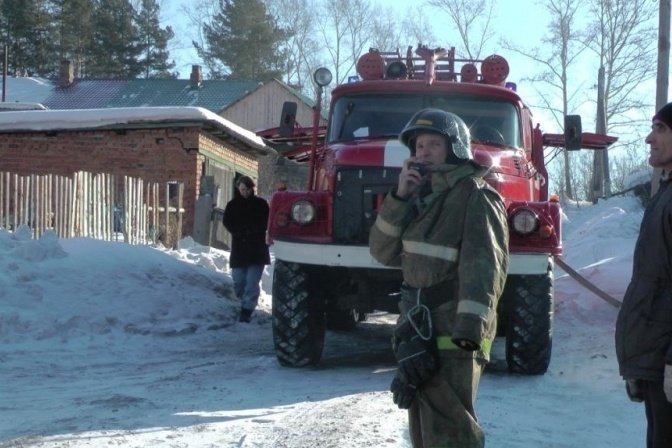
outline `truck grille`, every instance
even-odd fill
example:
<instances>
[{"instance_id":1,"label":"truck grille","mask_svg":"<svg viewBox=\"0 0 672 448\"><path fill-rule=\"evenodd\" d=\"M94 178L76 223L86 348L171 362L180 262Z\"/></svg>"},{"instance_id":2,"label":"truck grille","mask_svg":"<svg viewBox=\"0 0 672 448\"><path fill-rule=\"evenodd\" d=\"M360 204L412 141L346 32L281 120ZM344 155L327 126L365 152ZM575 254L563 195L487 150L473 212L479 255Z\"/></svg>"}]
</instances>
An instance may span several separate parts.
<instances>
[{"instance_id":1,"label":"truck grille","mask_svg":"<svg viewBox=\"0 0 672 448\"><path fill-rule=\"evenodd\" d=\"M345 168L337 172L334 191L334 211L333 234L335 243L358 245L368 245L369 230L375 221L378 209L387 193L397 184L400 168Z\"/></svg>"}]
</instances>

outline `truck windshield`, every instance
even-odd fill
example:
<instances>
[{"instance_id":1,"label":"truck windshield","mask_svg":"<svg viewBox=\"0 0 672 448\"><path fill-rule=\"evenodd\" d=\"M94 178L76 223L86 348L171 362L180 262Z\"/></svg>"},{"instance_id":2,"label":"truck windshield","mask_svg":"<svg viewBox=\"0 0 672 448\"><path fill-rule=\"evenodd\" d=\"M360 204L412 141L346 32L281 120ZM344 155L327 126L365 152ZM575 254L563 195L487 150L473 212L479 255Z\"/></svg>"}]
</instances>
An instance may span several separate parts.
<instances>
[{"instance_id":1,"label":"truck windshield","mask_svg":"<svg viewBox=\"0 0 672 448\"><path fill-rule=\"evenodd\" d=\"M414 113L423 108L433 107L454 113L462 118L470 129L472 141L477 142L515 147L520 147L520 133L519 118L516 107L510 103L470 97L436 94L423 96L413 95L386 94L364 95L343 96L331 104L331 118L328 138L328 142L341 142L360 138L397 137Z\"/></svg>"}]
</instances>

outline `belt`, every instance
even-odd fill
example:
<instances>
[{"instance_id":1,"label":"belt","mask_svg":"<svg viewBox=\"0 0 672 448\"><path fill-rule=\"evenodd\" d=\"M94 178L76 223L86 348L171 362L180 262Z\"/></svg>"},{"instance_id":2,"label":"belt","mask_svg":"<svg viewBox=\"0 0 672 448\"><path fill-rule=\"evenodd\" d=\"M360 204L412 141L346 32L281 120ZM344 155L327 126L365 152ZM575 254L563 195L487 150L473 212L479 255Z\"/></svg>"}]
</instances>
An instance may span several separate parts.
<instances>
[{"instance_id":1,"label":"belt","mask_svg":"<svg viewBox=\"0 0 672 448\"><path fill-rule=\"evenodd\" d=\"M428 287L422 288L416 288L409 285L405 282L402 283L401 290L401 300L410 306L418 304L418 292L420 299L420 304L427 306L431 310L447 302L451 289L450 287L451 279L449 279Z\"/></svg>"}]
</instances>

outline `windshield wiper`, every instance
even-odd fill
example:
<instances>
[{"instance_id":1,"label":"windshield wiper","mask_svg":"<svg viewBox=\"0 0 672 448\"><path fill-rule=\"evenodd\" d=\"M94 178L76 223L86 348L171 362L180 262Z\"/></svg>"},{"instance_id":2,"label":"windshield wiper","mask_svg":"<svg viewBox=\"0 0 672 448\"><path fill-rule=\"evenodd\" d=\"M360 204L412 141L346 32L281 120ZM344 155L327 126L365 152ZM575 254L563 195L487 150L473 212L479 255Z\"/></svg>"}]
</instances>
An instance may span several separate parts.
<instances>
[{"instance_id":1,"label":"windshield wiper","mask_svg":"<svg viewBox=\"0 0 672 448\"><path fill-rule=\"evenodd\" d=\"M345 127L345 125L355 106L354 101L353 103L352 101L347 104L344 116L341 123L338 134L337 135L337 141L340 141Z\"/></svg>"}]
</instances>

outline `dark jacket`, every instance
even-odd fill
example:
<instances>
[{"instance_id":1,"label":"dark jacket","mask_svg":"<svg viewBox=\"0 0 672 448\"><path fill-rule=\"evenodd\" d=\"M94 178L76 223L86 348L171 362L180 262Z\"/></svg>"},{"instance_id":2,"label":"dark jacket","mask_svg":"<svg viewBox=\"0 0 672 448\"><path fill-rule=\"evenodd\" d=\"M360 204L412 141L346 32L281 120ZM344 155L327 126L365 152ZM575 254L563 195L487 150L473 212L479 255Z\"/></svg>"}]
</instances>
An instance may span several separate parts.
<instances>
[{"instance_id":1,"label":"dark jacket","mask_svg":"<svg viewBox=\"0 0 672 448\"><path fill-rule=\"evenodd\" d=\"M247 198L238 195L228 202L224 211L223 224L232 235L231 255L229 260L231 268L236 268L254 265L265 265L270 264L269 250L266 241L266 231L269 214L269 206L263 198L253 195Z\"/></svg>"},{"instance_id":2,"label":"dark jacket","mask_svg":"<svg viewBox=\"0 0 672 448\"><path fill-rule=\"evenodd\" d=\"M626 291L617 319L615 337L616 351L620 373L624 378L631 379L662 380L665 363L672 364L672 189L670 182L666 180L650 201L644 213L637 242L634 250L632 279Z\"/></svg>"},{"instance_id":3,"label":"dark jacket","mask_svg":"<svg viewBox=\"0 0 672 448\"><path fill-rule=\"evenodd\" d=\"M420 212L413 202L400 200L391 195L386 196L370 234L370 254L385 266L401 266L405 283L413 288L422 288L425 293L445 298L443 303L431 312L436 336L457 339L467 339L475 342L482 348L474 353L461 350L453 351L454 356L474 356L488 360L489 349L496 332L496 308L505 283L508 264L508 232L506 210L501 196L483 180L484 169L470 163L454 168L449 165L438 165L432 177L432 193L426 197L424 210Z\"/></svg>"}]
</instances>

